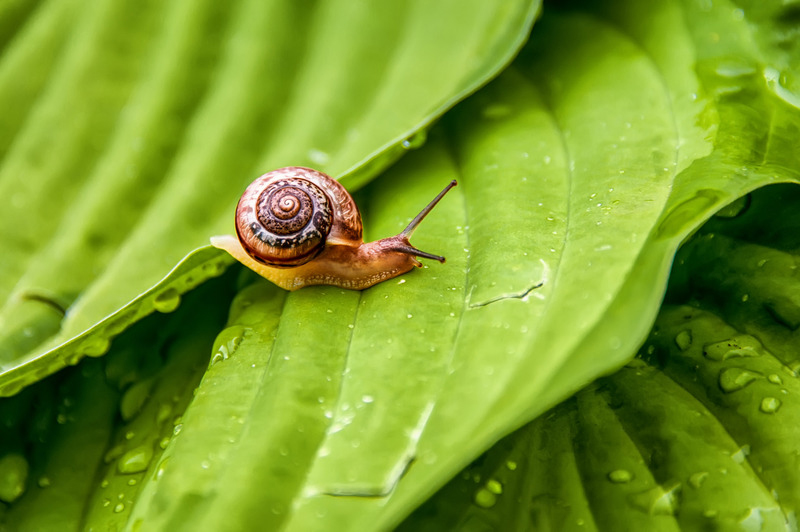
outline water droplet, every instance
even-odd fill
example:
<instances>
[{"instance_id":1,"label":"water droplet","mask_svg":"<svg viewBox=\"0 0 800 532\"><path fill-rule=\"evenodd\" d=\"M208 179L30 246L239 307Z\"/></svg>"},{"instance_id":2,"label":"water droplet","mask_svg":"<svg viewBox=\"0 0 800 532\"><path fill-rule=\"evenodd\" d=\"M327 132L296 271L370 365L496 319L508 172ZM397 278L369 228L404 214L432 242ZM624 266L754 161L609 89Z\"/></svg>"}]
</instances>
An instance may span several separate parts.
<instances>
[{"instance_id":1,"label":"water droplet","mask_svg":"<svg viewBox=\"0 0 800 532\"><path fill-rule=\"evenodd\" d=\"M705 345L703 353L708 359L718 361L724 361L731 358L742 357L756 357L762 355L762 347L759 341L755 337L746 335L739 335L724 341Z\"/></svg>"},{"instance_id":2,"label":"water droplet","mask_svg":"<svg viewBox=\"0 0 800 532\"><path fill-rule=\"evenodd\" d=\"M95 334L82 343L79 349L82 351L83 355L91 357L98 357L104 355L109 350L111 343L109 338Z\"/></svg>"},{"instance_id":3,"label":"water droplet","mask_svg":"<svg viewBox=\"0 0 800 532\"><path fill-rule=\"evenodd\" d=\"M50 478L46 476L43 476L38 479L37 484L40 488L46 488L50 486L51 486L51 482Z\"/></svg>"},{"instance_id":4,"label":"water droplet","mask_svg":"<svg viewBox=\"0 0 800 532\"><path fill-rule=\"evenodd\" d=\"M718 75L726 78L735 78L749 76L756 73L756 69L753 65L739 59L740 60L730 60L721 62L717 65L716 72Z\"/></svg>"},{"instance_id":5,"label":"water droplet","mask_svg":"<svg viewBox=\"0 0 800 532\"><path fill-rule=\"evenodd\" d=\"M683 330L677 334L675 338L675 342L681 351L686 351L690 347L692 342L692 338L691 331L687 330Z\"/></svg>"},{"instance_id":6,"label":"water droplet","mask_svg":"<svg viewBox=\"0 0 800 532\"><path fill-rule=\"evenodd\" d=\"M117 464L117 468L120 473L127 474L141 472L147 469L151 460L153 455L153 451L150 445L142 445L128 451L121 456Z\"/></svg>"},{"instance_id":7,"label":"water droplet","mask_svg":"<svg viewBox=\"0 0 800 532\"><path fill-rule=\"evenodd\" d=\"M766 397L762 399L760 405L760 409L763 413L772 414L776 413L779 409L782 403L779 399L772 397Z\"/></svg>"},{"instance_id":8,"label":"water droplet","mask_svg":"<svg viewBox=\"0 0 800 532\"><path fill-rule=\"evenodd\" d=\"M708 472L699 472L691 475L689 479L689 484L696 489L700 487L705 481L708 478L709 474Z\"/></svg>"},{"instance_id":9,"label":"water droplet","mask_svg":"<svg viewBox=\"0 0 800 532\"><path fill-rule=\"evenodd\" d=\"M774 384L779 385L783 384L783 381L779 375L775 374L771 374L767 377L768 381Z\"/></svg>"},{"instance_id":10,"label":"water droplet","mask_svg":"<svg viewBox=\"0 0 800 532\"><path fill-rule=\"evenodd\" d=\"M735 392L744 388L762 375L740 368L727 368L719 372L719 385L722 390L727 393Z\"/></svg>"},{"instance_id":11,"label":"water droplet","mask_svg":"<svg viewBox=\"0 0 800 532\"><path fill-rule=\"evenodd\" d=\"M778 97L790 105L796 108L800 108L800 97L782 85L780 72L776 69L772 67L763 68L763 75L766 81L767 87Z\"/></svg>"},{"instance_id":12,"label":"water droplet","mask_svg":"<svg viewBox=\"0 0 800 532\"><path fill-rule=\"evenodd\" d=\"M475 493L474 500L475 504L481 507L486 508L491 508L496 504L497 500L497 495L485 488L481 488Z\"/></svg>"},{"instance_id":13,"label":"water droplet","mask_svg":"<svg viewBox=\"0 0 800 532\"><path fill-rule=\"evenodd\" d=\"M486 484L486 489L492 493L496 495L500 495L503 491L503 487L501 483L494 479L489 479Z\"/></svg>"},{"instance_id":14,"label":"water droplet","mask_svg":"<svg viewBox=\"0 0 800 532\"><path fill-rule=\"evenodd\" d=\"M160 424L164 422L170 418L172 414L172 405L168 403L162 403L159 407L157 412L156 419L157 423Z\"/></svg>"},{"instance_id":15,"label":"water droplet","mask_svg":"<svg viewBox=\"0 0 800 532\"><path fill-rule=\"evenodd\" d=\"M506 461L506 468L512 471L516 470L517 468L517 463L513 461Z\"/></svg>"},{"instance_id":16,"label":"water droplet","mask_svg":"<svg viewBox=\"0 0 800 532\"><path fill-rule=\"evenodd\" d=\"M0 500L10 504L20 497L25 491L29 469L29 465L27 459L22 455L18 453L9 453L0 458Z\"/></svg>"},{"instance_id":17,"label":"water droplet","mask_svg":"<svg viewBox=\"0 0 800 532\"><path fill-rule=\"evenodd\" d=\"M417 149L424 145L427 139L427 131L423 129L416 133L406 139L402 143L402 147L408 150L413 149Z\"/></svg>"},{"instance_id":18,"label":"water droplet","mask_svg":"<svg viewBox=\"0 0 800 532\"><path fill-rule=\"evenodd\" d=\"M611 482L619 484L626 483L630 482L633 478L633 474L627 470L623 469L617 469L608 473L608 478Z\"/></svg>"},{"instance_id":19,"label":"water droplet","mask_svg":"<svg viewBox=\"0 0 800 532\"><path fill-rule=\"evenodd\" d=\"M123 503L119 503L115 505L114 510L113 508L114 513L122 513L120 512L124 511L125 507Z\"/></svg>"},{"instance_id":20,"label":"water droplet","mask_svg":"<svg viewBox=\"0 0 800 532\"><path fill-rule=\"evenodd\" d=\"M153 300L153 306L158 312L165 313L170 313L177 309L180 304L180 293L174 288L167 288L158 294Z\"/></svg>"},{"instance_id":21,"label":"water droplet","mask_svg":"<svg viewBox=\"0 0 800 532\"><path fill-rule=\"evenodd\" d=\"M373 403L374 399L375 398L371 395L363 395L361 400L362 400L363 403L368 403L366 404Z\"/></svg>"},{"instance_id":22,"label":"water droplet","mask_svg":"<svg viewBox=\"0 0 800 532\"><path fill-rule=\"evenodd\" d=\"M151 378L134 383L126 390L120 402L120 413L124 421L129 421L139 413L149 397L154 382Z\"/></svg>"},{"instance_id":23,"label":"water droplet","mask_svg":"<svg viewBox=\"0 0 800 532\"><path fill-rule=\"evenodd\" d=\"M170 460L168 456L160 462L157 467L153 477L154 480L159 480L163 475Z\"/></svg>"}]
</instances>

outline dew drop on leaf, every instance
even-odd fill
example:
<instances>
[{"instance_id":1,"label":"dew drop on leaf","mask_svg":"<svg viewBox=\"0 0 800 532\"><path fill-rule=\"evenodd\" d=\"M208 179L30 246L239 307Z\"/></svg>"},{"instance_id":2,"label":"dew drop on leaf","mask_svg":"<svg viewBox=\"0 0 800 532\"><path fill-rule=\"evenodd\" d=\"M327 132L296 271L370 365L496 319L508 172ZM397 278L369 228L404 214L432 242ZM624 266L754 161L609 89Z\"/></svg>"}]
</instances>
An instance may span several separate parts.
<instances>
[{"instance_id":1,"label":"dew drop on leaf","mask_svg":"<svg viewBox=\"0 0 800 532\"><path fill-rule=\"evenodd\" d=\"M480 488L476 493L474 499L475 504L483 508L491 508L496 504L497 500L497 495L485 488Z\"/></svg>"},{"instance_id":2,"label":"dew drop on leaf","mask_svg":"<svg viewBox=\"0 0 800 532\"><path fill-rule=\"evenodd\" d=\"M618 469L608 473L608 479L613 483L621 484L630 482L633 478L633 476L628 470L622 469Z\"/></svg>"},{"instance_id":3,"label":"dew drop on leaf","mask_svg":"<svg viewBox=\"0 0 800 532\"><path fill-rule=\"evenodd\" d=\"M120 457L117 467L119 472L125 474L141 472L147 469L154 453L150 445L142 445L128 451Z\"/></svg>"},{"instance_id":4,"label":"dew drop on leaf","mask_svg":"<svg viewBox=\"0 0 800 532\"><path fill-rule=\"evenodd\" d=\"M735 392L744 388L758 378L759 374L740 368L728 368L722 370L719 375L719 385L722 391L729 393Z\"/></svg>"},{"instance_id":5,"label":"dew drop on leaf","mask_svg":"<svg viewBox=\"0 0 800 532\"><path fill-rule=\"evenodd\" d=\"M703 352L708 359L716 361L722 361L738 357L755 357L761 355L761 344L754 336L746 335L739 335L723 341L705 345Z\"/></svg>"},{"instance_id":6,"label":"dew drop on leaf","mask_svg":"<svg viewBox=\"0 0 800 532\"><path fill-rule=\"evenodd\" d=\"M159 312L166 313L170 313L177 309L180 304L180 294L175 288L167 288L154 297L153 304L154 308Z\"/></svg>"},{"instance_id":7,"label":"dew drop on leaf","mask_svg":"<svg viewBox=\"0 0 800 532\"><path fill-rule=\"evenodd\" d=\"M783 381L779 375L775 374L770 374L768 377L769 382L773 383L774 384L779 385L783 384Z\"/></svg>"},{"instance_id":8,"label":"dew drop on leaf","mask_svg":"<svg viewBox=\"0 0 800 532\"><path fill-rule=\"evenodd\" d=\"M764 397L761 402L759 409L764 413L768 414L772 414L776 413L782 404L780 400L776 398L772 397Z\"/></svg>"},{"instance_id":9,"label":"dew drop on leaf","mask_svg":"<svg viewBox=\"0 0 800 532\"><path fill-rule=\"evenodd\" d=\"M675 342L681 351L685 351L691 346L692 340L691 332L688 330L683 330L676 335Z\"/></svg>"},{"instance_id":10,"label":"dew drop on leaf","mask_svg":"<svg viewBox=\"0 0 800 532\"><path fill-rule=\"evenodd\" d=\"M9 453L0 458L0 500L9 503L13 502L25 492L29 468L28 460L22 455L18 453Z\"/></svg>"},{"instance_id":11,"label":"dew drop on leaf","mask_svg":"<svg viewBox=\"0 0 800 532\"><path fill-rule=\"evenodd\" d=\"M486 484L486 489L492 493L496 495L500 495L503 491L503 487L501 483L494 479L489 479Z\"/></svg>"},{"instance_id":12,"label":"dew drop on leaf","mask_svg":"<svg viewBox=\"0 0 800 532\"><path fill-rule=\"evenodd\" d=\"M98 357L104 355L109 350L111 343L109 338L101 336L95 335L86 340L81 346L81 351L85 356L94 357Z\"/></svg>"}]
</instances>

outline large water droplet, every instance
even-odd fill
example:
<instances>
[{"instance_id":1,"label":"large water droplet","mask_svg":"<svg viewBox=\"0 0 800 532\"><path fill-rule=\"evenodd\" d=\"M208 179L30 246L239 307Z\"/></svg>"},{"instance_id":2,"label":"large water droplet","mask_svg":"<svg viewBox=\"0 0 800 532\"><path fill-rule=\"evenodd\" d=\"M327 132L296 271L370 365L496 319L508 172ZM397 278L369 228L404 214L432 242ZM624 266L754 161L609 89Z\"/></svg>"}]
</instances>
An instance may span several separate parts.
<instances>
[{"instance_id":1,"label":"large water droplet","mask_svg":"<svg viewBox=\"0 0 800 532\"><path fill-rule=\"evenodd\" d=\"M98 357L104 355L109 350L111 343L109 338L95 334L82 343L79 349L80 349L83 354L90 357Z\"/></svg>"},{"instance_id":2,"label":"large water droplet","mask_svg":"<svg viewBox=\"0 0 800 532\"><path fill-rule=\"evenodd\" d=\"M475 493L474 500L475 504L481 507L486 508L491 508L496 504L497 500L497 495L485 488L481 488Z\"/></svg>"},{"instance_id":3,"label":"large water droplet","mask_svg":"<svg viewBox=\"0 0 800 532\"><path fill-rule=\"evenodd\" d=\"M163 475L169 463L170 459L169 457L165 458L159 463L153 476L153 480L159 480Z\"/></svg>"},{"instance_id":4,"label":"large water droplet","mask_svg":"<svg viewBox=\"0 0 800 532\"><path fill-rule=\"evenodd\" d=\"M123 420L127 421L133 418L139 413L149 397L154 382L151 378L134 383L126 390L120 402L120 412Z\"/></svg>"},{"instance_id":5,"label":"large water droplet","mask_svg":"<svg viewBox=\"0 0 800 532\"><path fill-rule=\"evenodd\" d=\"M213 365L228 359L237 350L243 339L247 328L240 326L232 326L222 330L215 340L213 349L213 353L210 364Z\"/></svg>"},{"instance_id":6,"label":"large water droplet","mask_svg":"<svg viewBox=\"0 0 800 532\"><path fill-rule=\"evenodd\" d=\"M503 486L499 481L494 479L489 479L486 484L486 489L492 493L498 495L502 494L503 490Z\"/></svg>"},{"instance_id":7,"label":"large water droplet","mask_svg":"<svg viewBox=\"0 0 800 532\"><path fill-rule=\"evenodd\" d=\"M154 297L153 304L155 310L164 313L172 312L177 309L180 304L180 293L174 288L167 288Z\"/></svg>"},{"instance_id":8,"label":"large water droplet","mask_svg":"<svg viewBox=\"0 0 800 532\"><path fill-rule=\"evenodd\" d=\"M121 456L117 465L117 468L120 473L127 474L141 472L147 469L153 456L153 451L151 445L142 445L128 451Z\"/></svg>"},{"instance_id":9,"label":"large water droplet","mask_svg":"<svg viewBox=\"0 0 800 532\"><path fill-rule=\"evenodd\" d=\"M687 330L683 330L676 335L675 340L676 344L681 351L685 351L690 347L692 342L692 338L691 331Z\"/></svg>"},{"instance_id":10,"label":"large water droplet","mask_svg":"<svg viewBox=\"0 0 800 532\"><path fill-rule=\"evenodd\" d=\"M9 453L0 458L0 500L10 504L17 499L25 492L29 468L27 459L22 455L18 453Z\"/></svg>"},{"instance_id":11,"label":"large water droplet","mask_svg":"<svg viewBox=\"0 0 800 532\"><path fill-rule=\"evenodd\" d=\"M633 479L633 475L630 471L623 469L618 469L608 473L608 478L611 482L619 484L628 483Z\"/></svg>"},{"instance_id":12,"label":"large water droplet","mask_svg":"<svg viewBox=\"0 0 800 532\"><path fill-rule=\"evenodd\" d=\"M767 87L778 97L793 107L800 108L800 96L783 86L781 79L782 77L780 71L772 67L768 67L763 69L763 75L766 81Z\"/></svg>"},{"instance_id":13,"label":"large water droplet","mask_svg":"<svg viewBox=\"0 0 800 532\"><path fill-rule=\"evenodd\" d=\"M719 385L722 390L727 393L731 393L742 389L761 376L760 374L740 368L728 368L722 370L719 375Z\"/></svg>"},{"instance_id":14,"label":"large water droplet","mask_svg":"<svg viewBox=\"0 0 800 532\"><path fill-rule=\"evenodd\" d=\"M722 341L705 345L703 353L709 360L722 361L738 357L754 357L762 355L762 347L760 342L753 336L744 334L745 335L738 335L727 340Z\"/></svg>"},{"instance_id":15,"label":"large water droplet","mask_svg":"<svg viewBox=\"0 0 800 532\"><path fill-rule=\"evenodd\" d=\"M779 399L772 397L766 397L762 399L760 405L760 409L763 413L772 414L776 413L779 409L782 403Z\"/></svg>"}]
</instances>

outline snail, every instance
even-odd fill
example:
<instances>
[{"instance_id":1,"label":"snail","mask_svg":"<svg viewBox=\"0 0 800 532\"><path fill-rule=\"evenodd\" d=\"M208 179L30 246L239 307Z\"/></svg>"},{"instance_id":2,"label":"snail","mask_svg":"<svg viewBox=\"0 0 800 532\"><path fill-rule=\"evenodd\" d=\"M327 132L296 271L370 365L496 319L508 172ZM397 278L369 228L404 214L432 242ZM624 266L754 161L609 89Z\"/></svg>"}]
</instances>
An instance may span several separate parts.
<instances>
[{"instance_id":1,"label":"snail","mask_svg":"<svg viewBox=\"0 0 800 532\"><path fill-rule=\"evenodd\" d=\"M322 172L303 167L285 167L264 174L248 186L238 203L235 216L237 236L227 235L210 238L212 245L226 251L245 266L284 289L295 290L305 286L325 284L356 290L364 289L422 266L417 257L445 262L446 258L421 251L409 243L410 236L421 221L457 182L452 180L398 235L369 243L363 243L361 217L355 202L343 186Z\"/></svg>"}]
</instances>

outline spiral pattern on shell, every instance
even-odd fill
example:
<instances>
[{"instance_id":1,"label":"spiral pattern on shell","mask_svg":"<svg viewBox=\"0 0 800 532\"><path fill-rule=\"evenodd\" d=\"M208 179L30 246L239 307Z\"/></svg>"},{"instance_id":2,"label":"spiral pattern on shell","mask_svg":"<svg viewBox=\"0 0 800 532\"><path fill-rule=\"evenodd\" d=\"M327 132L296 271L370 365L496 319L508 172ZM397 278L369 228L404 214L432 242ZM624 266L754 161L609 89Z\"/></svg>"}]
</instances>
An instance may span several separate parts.
<instances>
[{"instance_id":1,"label":"spiral pattern on shell","mask_svg":"<svg viewBox=\"0 0 800 532\"><path fill-rule=\"evenodd\" d=\"M333 223L333 206L328 195L309 173L314 170L297 167L281 169L261 176L248 187L237 206L236 227L239 238L246 252L257 261L273 266L288 267L301 265L311 260L322 250Z\"/></svg>"}]
</instances>

